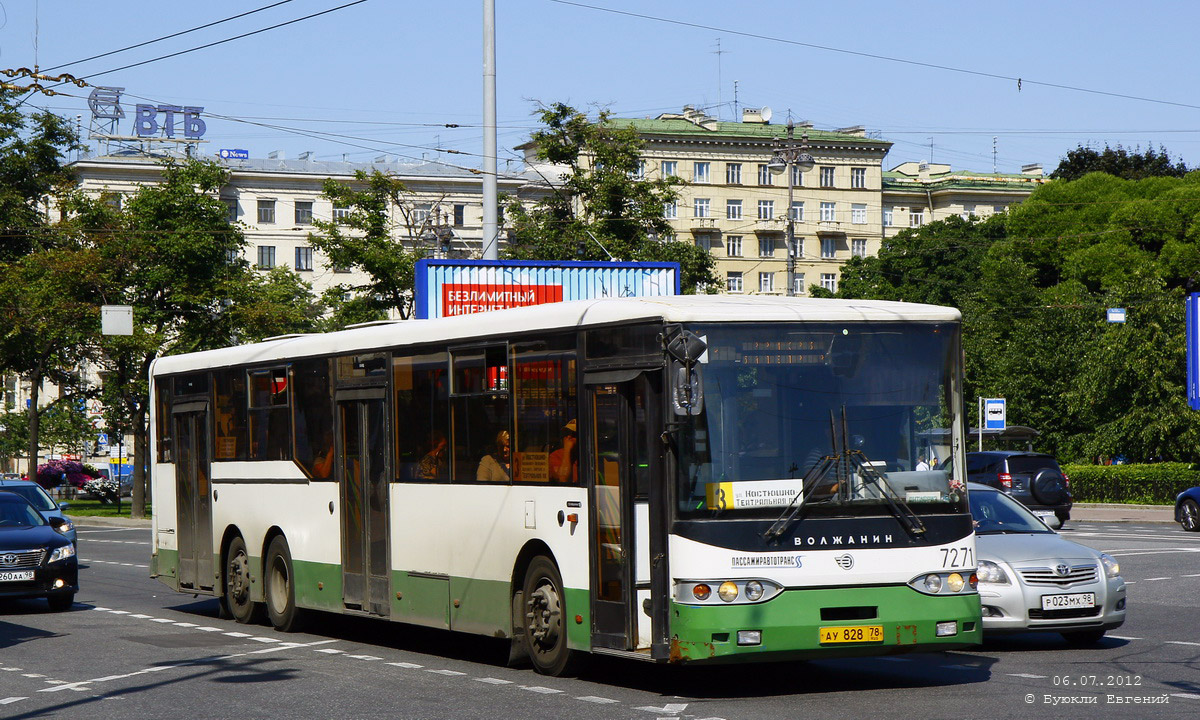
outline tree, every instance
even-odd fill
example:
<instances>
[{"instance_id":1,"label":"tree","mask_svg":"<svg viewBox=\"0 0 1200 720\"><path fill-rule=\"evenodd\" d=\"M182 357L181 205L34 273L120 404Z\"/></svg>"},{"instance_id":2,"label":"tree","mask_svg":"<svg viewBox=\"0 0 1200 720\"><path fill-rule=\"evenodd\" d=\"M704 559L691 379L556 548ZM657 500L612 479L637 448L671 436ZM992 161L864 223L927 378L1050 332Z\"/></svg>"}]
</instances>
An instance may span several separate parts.
<instances>
[{"instance_id":1,"label":"tree","mask_svg":"<svg viewBox=\"0 0 1200 720\"><path fill-rule=\"evenodd\" d=\"M507 214L512 228L504 255L509 258L531 260L571 260L676 261L681 263L681 284L686 292L715 285L715 261L708 252L690 243L672 241L671 227L665 218L664 207L678 197L679 178L648 179L637 177L642 143L634 128L613 125L608 112L602 110L594 123L585 114L565 104L556 103L538 111L544 128L532 134L538 159L563 167L562 180L555 182L552 193L531 207L514 198L507 203Z\"/></svg>"},{"instance_id":2,"label":"tree","mask_svg":"<svg viewBox=\"0 0 1200 720\"><path fill-rule=\"evenodd\" d=\"M1161 144L1156 152L1152 147L1143 152L1137 152L1140 148L1130 152L1120 145L1113 149L1106 144L1103 151L1081 145L1067 153L1058 166L1049 176L1054 179L1076 180L1091 172L1103 172L1122 179L1135 180L1156 176L1181 177L1189 171L1181 159L1173 162Z\"/></svg>"},{"instance_id":3,"label":"tree","mask_svg":"<svg viewBox=\"0 0 1200 720\"><path fill-rule=\"evenodd\" d=\"M385 319L391 311L406 320L411 314L416 261L425 254L423 234L427 217L418 218L413 211L413 203L401 181L376 170L369 174L358 170L354 184L344 184L328 178L324 184L324 196L333 201L335 208L344 208L344 214L329 221L314 220L313 225L321 232L309 234L310 243L328 256L330 264L336 268L357 268L369 277L365 283L354 285L344 283L333 287L325 294L324 301L335 311L330 325L337 327L350 323ZM407 246L403 234L395 231L402 226L407 226ZM399 224L392 220L394 208L402 220Z\"/></svg>"}]
</instances>

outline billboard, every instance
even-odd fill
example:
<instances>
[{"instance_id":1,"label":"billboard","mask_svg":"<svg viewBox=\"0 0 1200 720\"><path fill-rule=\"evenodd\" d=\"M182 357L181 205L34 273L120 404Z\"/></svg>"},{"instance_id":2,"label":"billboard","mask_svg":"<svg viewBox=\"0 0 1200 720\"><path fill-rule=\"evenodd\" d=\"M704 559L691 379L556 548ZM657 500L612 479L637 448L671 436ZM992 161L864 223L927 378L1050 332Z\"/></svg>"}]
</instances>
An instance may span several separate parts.
<instances>
[{"instance_id":1,"label":"billboard","mask_svg":"<svg viewBox=\"0 0 1200 720\"><path fill-rule=\"evenodd\" d=\"M509 308L564 301L608 297L634 297L678 295L680 290L680 265L672 262L565 262L423 259L416 263L414 318L425 319L471 314Z\"/></svg>"}]
</instances>

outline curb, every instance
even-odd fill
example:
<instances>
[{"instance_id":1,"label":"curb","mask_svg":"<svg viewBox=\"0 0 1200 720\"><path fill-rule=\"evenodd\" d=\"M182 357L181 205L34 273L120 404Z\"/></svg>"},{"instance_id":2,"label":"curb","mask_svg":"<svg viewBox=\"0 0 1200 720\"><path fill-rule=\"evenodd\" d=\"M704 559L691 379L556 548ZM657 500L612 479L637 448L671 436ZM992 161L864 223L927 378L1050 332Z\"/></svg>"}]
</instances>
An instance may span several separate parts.
<instances>
[{"instance_id":1,"label":"curb","mask_svg":"<svg viewBox=\"0 0 1200 720\"><path fill-rule=\"evenodd\" d=\"M150 528L152 524L151 518L134 518L74 515L67 514L79 526L117 527L136 528Z\"/></svg>"}]
</instances>

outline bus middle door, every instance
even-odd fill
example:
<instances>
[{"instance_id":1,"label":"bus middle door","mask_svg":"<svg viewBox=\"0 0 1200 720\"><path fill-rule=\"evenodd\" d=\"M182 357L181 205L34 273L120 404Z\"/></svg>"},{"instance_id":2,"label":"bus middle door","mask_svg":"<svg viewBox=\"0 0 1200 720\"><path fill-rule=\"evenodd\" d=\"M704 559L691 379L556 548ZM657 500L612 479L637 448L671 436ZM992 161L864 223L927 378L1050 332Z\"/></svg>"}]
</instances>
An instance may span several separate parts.
<instances>
[{"instance_id":1,"label":"bus middle door","mask_svg":"<svg viewBox=\"0 0 1200 720\"><path fill-rule=\"evenodd\" d=\"M389 469L390 445L386 419L385 389L381 388L337 390L337 472L341 498L343 600L345 608L381 616L390 616L390 593L388 545Z\"/></svg>"},{"instance_id":2,"label":"bus middle door","mask_svg":"<svg viewBox=\"0 0 1200 720\"><path fill-rule=\"evenodd\" d=\"M173 435L175 439L176 466L175 473L177 516L177 539L179 555L178 581L181 588L206 589L211 590L215 585L213 537L208 403L204 401L176 403L172 411Z\"/></svg>"}]
</instances>

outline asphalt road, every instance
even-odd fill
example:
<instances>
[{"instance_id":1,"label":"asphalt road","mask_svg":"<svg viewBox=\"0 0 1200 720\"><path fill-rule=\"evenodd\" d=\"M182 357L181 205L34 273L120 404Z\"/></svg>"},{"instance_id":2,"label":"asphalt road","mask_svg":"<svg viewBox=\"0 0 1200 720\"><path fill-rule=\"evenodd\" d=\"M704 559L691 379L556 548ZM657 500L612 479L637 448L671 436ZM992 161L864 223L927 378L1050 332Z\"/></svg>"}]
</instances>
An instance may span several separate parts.
<instances>
[{"instance_id":1,"label":"asphalt road","mask_svg":"<svg viewBox=\"0 0 1200 720\"><path fill-rule=\"evenodd\" d=\"M1200 709L1200 534L1186 534L1175 525L1068 523L1066 536L1117 556L1128 584L1128 622L1093 649L1071 649L1056 635L1019 635L995 640L970 651L881 658L722 668L671 668L596 657L577 678L548 678L503 665L505 645L495 640L323 614L311 633L283 635L264 625L242 625L217 618L215 599L176 594L148 578L149 531L145 528L80 527L81 591L72 612L47 613L44 601L0 601L0 717L195 718L643 718L714 719L912 717L931 718L1196 717Z\"/></svg>"}]
</instances>

